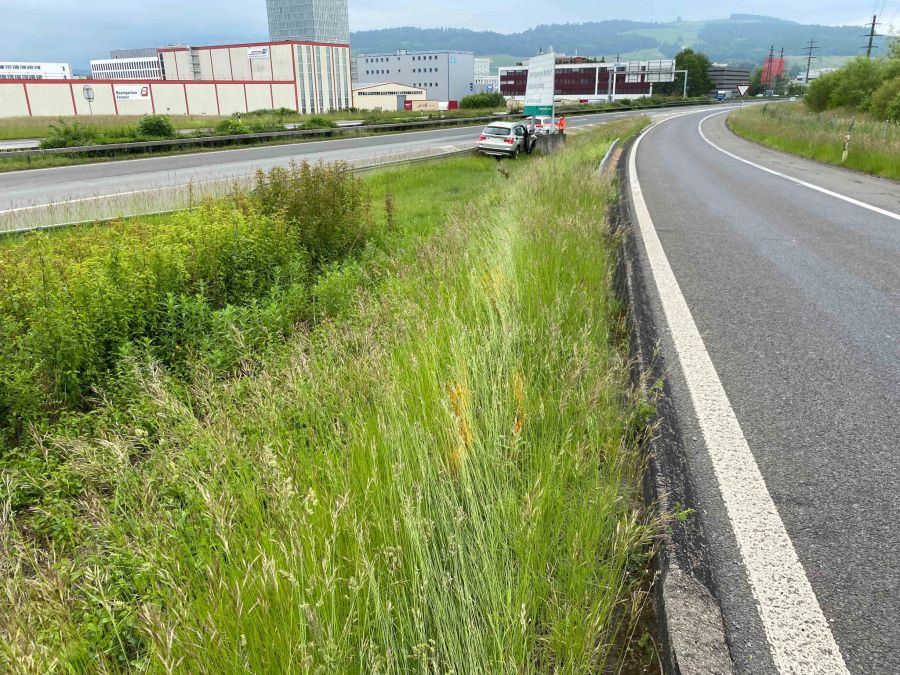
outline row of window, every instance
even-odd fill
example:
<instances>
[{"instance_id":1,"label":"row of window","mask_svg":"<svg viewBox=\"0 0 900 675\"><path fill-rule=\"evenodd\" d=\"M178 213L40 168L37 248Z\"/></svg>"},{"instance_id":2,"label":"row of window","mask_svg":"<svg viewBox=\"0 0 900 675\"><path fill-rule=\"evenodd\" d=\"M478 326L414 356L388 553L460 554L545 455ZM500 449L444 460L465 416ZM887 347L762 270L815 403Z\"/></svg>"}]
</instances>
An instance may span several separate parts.
<instances>
[{"instance_id":1,"label":"row of window","mask_svg":"<svg viewBox=\"0 0 900 675\"><path fill-rule=\"evenodd\" d=\"M37 65L10 64L0 64L0 70L42 70L41 66Z\"/></svg>"},{"instance_id":2,"label":"row of window","mask_svg":"<svg viewBox=\"0 0 900 675\"><path fill-rule=\"evenodd\" d=\"M423 73L427 72L432 73L438 73L440 69L436 68L415 68L410 72L417 73ZM387 74L387 75L391 74L391 69L381 69L379 70L366 70L365 73L366 75ZM396 72L399 74L402 73L402 69L398 68Z\"/></svg>"},{"instance_id":3,"label":"row of window","mask_svg":"<svg viewBox=\"0 0 900 675\"><path fill-rule=\"evenodd\" d=\"M23 80L41 80L45 78L41 75L35 75L25 74L21 75L17 74L0 74L0 79ZM64 76L63 79L67 79Z\"/></svg>"},{"instance_id":4,"label":"row of window","mask_svg":"<svg viewBox=\"0 0 900 675\"><path fill-rule=\"evenodd\" d=\"M411 90L405 90L403 91L360 91L356 92L356 96L367 96L371 95L374 96L397 95L416 95L422 92L418 90L413 91Z\"/></svg>"},{"instance_id":5,"label":"row of window","mask_svg":"<svg viewBox=\"0 0 900 675\"><path fill-rule=\"evenodd\" d=\"M385 63L390 62L390 57L372 57L365 59L365 63ZM419 55L410 57L413 61L434 60L438 60L438 55ZM394 57L399 61L401 56Z\"/></svg>"},{"instance_id":6,"label":"row of window","mask_svg":"<svg viewBox=\"0 0 900 675\"><path fill-rule=\"evenodd\" d=\"M92 70L107 71L134 70L145 69L154 69L158 67L159 63L158 59L153 59L146 61L131 61L111 63L92 63Z\"/></svg>"},{"instance_id":7,"label":"row of window","mask_svg":"<svg viewBox=\"0 0 900 675\"><path fill-rule=\"evenodd\" d=\"M413 86L428 88L429 87L435 87L439 86L438 83L414 83Z\"/></svg>"}]
</instances>

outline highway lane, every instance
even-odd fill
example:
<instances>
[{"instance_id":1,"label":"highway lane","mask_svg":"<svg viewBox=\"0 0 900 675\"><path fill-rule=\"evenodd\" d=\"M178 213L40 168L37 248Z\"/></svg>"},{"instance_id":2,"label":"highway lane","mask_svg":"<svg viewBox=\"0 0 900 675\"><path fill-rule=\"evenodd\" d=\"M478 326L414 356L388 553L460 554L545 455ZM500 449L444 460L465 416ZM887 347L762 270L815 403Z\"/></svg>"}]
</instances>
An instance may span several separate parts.
<instances>
[{"instance_id":1,"label":"highway lane","mask_svg":"<svg viewBox=\"0 0 900 675\"><path fill-rule=\"evenodd\" d=\"M119 194L128 191L170 187L252 174L258 169L266 170L292 161L354 161L376 156L412 153L448 146L471 147L477 139L477 133L483 125L465 127L269 146L262 146L180 155L155 157L0 174L0 211L22 207L62 202L70 199ZM582 117L572 121L573 127L615 117L614 115Z\"/></svg>"},{"instance_id":2,"label":"highway lane","mask_svg":"<svg viewBox=\"0 0 900 675\"><path fill-rule=\"evenodd\" d=\"M294 161L354 161L374 157L418 152L449 146L472 147L483 124L473 126L281 145L241 148L190 154L156 157L6 173L0 174L0 214L11 209L61 203L71 200L119 194L137 190L161 189L252 174L258 169L265 170ZM571 129L644 113L638 112L621 112L574 117L568 121ZM651 116L666 115L672 111L646 111Z\"/></svg>"},{"instance_id":3,"label":"highway lane","mask_svg":"<svg viewBox=\"0 0 900 675\"><path fill-rule=\"evenodd\" d=\"M763 481L847 668L854 673L896 673L900 640L900 422L900 218L900 184L847 172L772 151L734 137L724 126L724 115L713 116L698 126L709 113L695 113L669 120L646 133L635 158L640 188L657 235ZM648 278L654 319L660 327L661 349L669 369L689 467L697 494L731 651L738 673L776 673L773 640L797 655L790 672L840 672L840 662L823 657L813 666L799 663L807 635L775 626L753 594L746 551L738 546L739 528L729 501L747 496L722 496L720 466L709 452L713 439L700 421L702 403L681 367L677 342L663 309L666 290L654 287L646 236L641 236L642 265ZM734 158L741 158L861 202L869 209L764 171ZM802 596L800 587L783 589L788 605ZM777 559L777 537L772 536L771 560ZM758 529L763 520L752 519L743 526Z\"/></svg>"}]
</instances>

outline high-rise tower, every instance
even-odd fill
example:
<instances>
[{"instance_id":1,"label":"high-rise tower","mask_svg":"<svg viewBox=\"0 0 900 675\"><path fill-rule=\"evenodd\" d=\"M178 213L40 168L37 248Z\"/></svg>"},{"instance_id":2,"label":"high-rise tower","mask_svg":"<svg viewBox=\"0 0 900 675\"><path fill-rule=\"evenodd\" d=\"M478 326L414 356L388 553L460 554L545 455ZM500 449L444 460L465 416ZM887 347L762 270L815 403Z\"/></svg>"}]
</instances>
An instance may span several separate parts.
<instances>
[{"instance_id":1,"label":"high-rise tower","mask_svg":"<svg viewBox=\"0 0 900 675\"><path fill-rule=\"evenodd\" d=\"M348 0L266 0L270 39L276 41L291 39L317 42L346 44L349 40L349 25Z\"/></svg>"}]
</instances>

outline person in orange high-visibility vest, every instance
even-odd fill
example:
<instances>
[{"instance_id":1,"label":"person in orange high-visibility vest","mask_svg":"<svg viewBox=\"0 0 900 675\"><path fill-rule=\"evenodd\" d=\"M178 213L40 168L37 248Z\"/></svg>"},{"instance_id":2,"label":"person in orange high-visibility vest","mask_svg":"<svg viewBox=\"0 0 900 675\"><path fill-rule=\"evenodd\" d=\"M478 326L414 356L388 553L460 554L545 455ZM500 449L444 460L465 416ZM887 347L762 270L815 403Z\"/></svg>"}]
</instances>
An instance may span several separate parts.
<instances>
[{"instance_id":1,"label":"person in orange high-visibility vest","mask_svg":"<svg viewBox=\"0 0 900 675\"><path fill-rule=\"evenodd\" d=\"M564 115L562 116L561 116L558 122L558 129L560 134L564 134L565 133L566 125L566 120Z\"/></svg>"}]
</instances>

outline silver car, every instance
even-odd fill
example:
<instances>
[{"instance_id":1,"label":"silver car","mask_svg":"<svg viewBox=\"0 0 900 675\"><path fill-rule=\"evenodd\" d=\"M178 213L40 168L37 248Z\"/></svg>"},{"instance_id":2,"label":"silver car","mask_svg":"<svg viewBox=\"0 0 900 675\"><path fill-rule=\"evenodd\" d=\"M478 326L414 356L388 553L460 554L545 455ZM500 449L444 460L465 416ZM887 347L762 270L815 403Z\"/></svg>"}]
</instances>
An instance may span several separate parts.
<instances>
[{"instance_id":1,"label":"silver car","mask_svg":"<svg viewBox=\"0 0 900 675\"><path fill-rule=\"evenodd\" d=\"M477 146L479 151L484 154L498 157L507 156L515 158L522 152L526 152L530 149L526 145L526 131L525 124L521 122L495 122L487 126L482 132Z\"/></svg>"}]
</instances>

